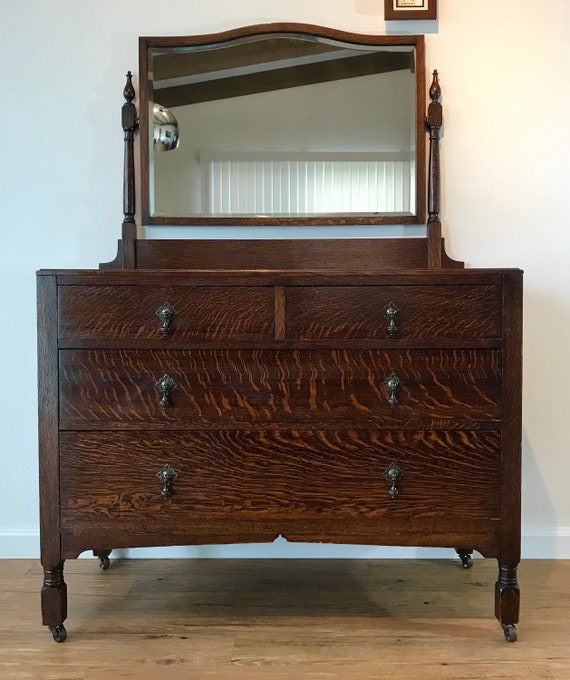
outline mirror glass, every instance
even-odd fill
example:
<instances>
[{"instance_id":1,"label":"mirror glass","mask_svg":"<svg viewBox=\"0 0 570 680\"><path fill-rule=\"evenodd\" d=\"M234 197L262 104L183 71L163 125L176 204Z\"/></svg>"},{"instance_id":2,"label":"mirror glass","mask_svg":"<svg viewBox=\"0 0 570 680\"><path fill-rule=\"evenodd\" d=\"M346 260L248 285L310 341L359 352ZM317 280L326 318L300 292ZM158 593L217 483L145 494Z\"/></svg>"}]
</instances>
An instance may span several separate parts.
<instances>
[{"instance_id":1,"label":"mirror glass","mask_svg":"<svg viewBox=\"0 0 570 680\"><path fill-rule=\"evenodd\" d=\"M374 38L379 45L296 31L277 31L195 44L176 44L172 38L162 45L159 38L141 38L141 73L148 77L141 85L141 113L146 112L146 125L142 125L143 217L147 224L310 223L418 223L424 220L423 191L423 121L418 122L418 44L414 37L391 44L393 37ZM178 144L170 136L179 134Z\"/></svg>"}]
</instances>

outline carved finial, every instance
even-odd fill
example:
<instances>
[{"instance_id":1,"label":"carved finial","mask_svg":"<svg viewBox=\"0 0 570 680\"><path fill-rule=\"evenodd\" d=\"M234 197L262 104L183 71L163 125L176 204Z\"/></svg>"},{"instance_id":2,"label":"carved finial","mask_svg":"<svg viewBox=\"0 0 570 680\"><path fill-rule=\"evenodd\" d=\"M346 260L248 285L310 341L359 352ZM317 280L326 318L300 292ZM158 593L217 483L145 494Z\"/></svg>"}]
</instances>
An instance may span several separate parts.
<instances>
[{"instance_id":1,"label":"carved finial","mask_svg":"<svg viewBox=\"0 0 570 680\"><path fill-rule=\"evenodd\" d=\"M132 83L132 74L129 70L126 75L127 81L123 93L124 97L128 104L131 104L135 96L135 92L134 87Z\"/></svg>"},{"instance_id":2,"label":"carved finial","mask_svg":"<svg viewBox=\"0 0 570 680\"><path fill-rule=\"evenodd\" d=\"M440 85L438 79L438 71L434 69L432 83L430 87L429 94L430 98L433 103L437 103L441 95L441 90Z\"/></svg>"}]
</instances>

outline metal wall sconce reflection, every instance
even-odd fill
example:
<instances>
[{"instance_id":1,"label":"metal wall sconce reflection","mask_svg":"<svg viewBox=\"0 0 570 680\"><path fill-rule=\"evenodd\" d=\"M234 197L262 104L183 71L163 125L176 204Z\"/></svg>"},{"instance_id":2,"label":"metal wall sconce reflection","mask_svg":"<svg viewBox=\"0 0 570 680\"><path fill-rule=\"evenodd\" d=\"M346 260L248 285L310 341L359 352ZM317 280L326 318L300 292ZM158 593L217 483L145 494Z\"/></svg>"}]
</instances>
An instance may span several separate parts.
<instances>
[{"instance_id":1,"label":"metal wall sconce reflection","mask_svg":"<svg viewBox=\"0 0 570 680\"><path fill-rule=\"evenodd\" d=\"M175 150L179 145L179 133L178 122L176 118L170 110L154 102L153 107L153 150L159 152Z\"/></svg>"}]
</instances>

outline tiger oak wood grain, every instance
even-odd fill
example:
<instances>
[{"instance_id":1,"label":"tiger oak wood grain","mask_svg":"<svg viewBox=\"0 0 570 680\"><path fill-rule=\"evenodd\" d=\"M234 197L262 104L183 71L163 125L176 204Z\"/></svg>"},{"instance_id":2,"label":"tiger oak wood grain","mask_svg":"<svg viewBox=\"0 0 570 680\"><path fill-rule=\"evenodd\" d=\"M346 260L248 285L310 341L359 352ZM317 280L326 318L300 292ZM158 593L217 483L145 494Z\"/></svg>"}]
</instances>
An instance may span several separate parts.
<instances>
[{"instance_id":1,"label":"tiger oak wood grain","mask_svg":"<svg viewBox=\"0 0 570 680\"><path fill-rule=\"evenodd\" d=\"M90 521L104 520L129 521L135 525L167 529L170 522L190 525L207 517L232 517L312 520L327 517L342 519L377 519L382 522L421 520L425 518L449 527L456 517L500 517L498 432L451 432L389 433L368 430L311 432L283 431L200 432L168 434L114 433L62 433L61 441L62 520L65 530ZM172 484L172 496L163 500L156 474L166 462L174 467L179 475ZM398 498L391 499L383 471L394 461L403 471ZM119 461L112 455L114 450L122 450Z\"/></svg>"},{"instance_id":2,"label":"tiger oak wood grain","mask_svg":"<svg viewBox=\"0 0 570 680\"><path fill-rule=\"evenodd\" d=\"M178 312L171 324L170 335L182 340L228 338L245 339L274 338L274 295L272 287L267 287L141 286L122 286L61 286L59 297L59 336L63 339L88 338L92 340L103 338L149 338L164 339L160 329L162 324L156 314L158 308L168 301Z\"/></svg>"},{"instance_id":3,"label":"tiger oak wood grain","mask_svg":"<svg viewBox=\"0 0 570 680\"><path fill-rule=\"evenodd\" d=\"M394 339L424 338L427 342L440 337L469 338L498 337L501 333L501 321L499 298L502 289L498 286L411 286L310 287L290 286L287 290L287 328L290 337L302 339L344 338L389 338L384 309L392 301L400 309L396 319L397 330L394 334Z\"/></svg>"},{"instance_id":4,"label":"tiger oak wood grain","mask_svg":"<svg viewBox=\"0 0 570 680\"><path fill-rule=\"evenodd\" d=\"M390 302L396 302L400 308L395 338L484 337L499 337L501 330L499 286L433 286L428 288L413 286L343 286L315 288L288 286L286 298L279 304L286 306L287 318L278 337L321 339L328 338L360 339L389 337L383 308ZM58 300L60 325L59 334L61 339L161 338L160 325L155 313L160 305L169 301L178 311L168 337L185 340L209 338L253 339L273 337L273 287L246 287L158 286L62 286ZM283 294L284 288L279 286L275 294Z\"/></svg>"},{"instance_id":5,"label":"tiger oak wood grain","mask_svg":"<svg viewBox=\"0 0 570 680\"><path fill-rule=\"evenodd\" d=\"M78 427L82 423L102 421L119 425L133 422L188 423L187 427L200 427L201 420L230 422L335 421L340 419L361 422L379 418L385 423L397 423L406 418L497 420L500 415L500 352L488 350L357 351L335 350L278 351L260 350L156 350L65 350L60 352L60 417L65 427ZM169 407L161 408L156 383L166 372L178 384L169 398ZM387 390L381 384L394 371L402 383L397 393L398 404L390 407Z\"/></svg>"},{"instance_id":6,"label":"tiger oak wood grain","mask_svg":"<svg viewBox=\"0 0 570 680\"><path fill-rule=\"evenodd\" d=\"M44 578L42 609L46 625L60 626L66 618L63 561L91 549L102 555L114 548L274 541L279 536L302 542L473 548L499 561L502 570L495 593L497 618L504 624L517 621L519 604L516 578L520 541L520 354L521 273L513 270L372 270L332 271L321 264L314 270L173 270L41 272L39 276L40 384L46 399L39 407L42 424L42 534ZM167 300L179 310L168 335L161 334L156 308ZM397 337L387 337L384 307L391 300L400 306ZM157 473L167 463L178 471L169 497L163 499ZM391 498L384 471L393 462L402 469L397 498ZM178 383L162 409L156 383L166 372ZM383 382L393 372L400 378L396 405L390 407ZM274 246L249 244L252 264L266 257ZM194 255L211 266L212 248L196 242ZM221 249L219 266L228 267L228 251Z\"/></svg>"}]
</instances>

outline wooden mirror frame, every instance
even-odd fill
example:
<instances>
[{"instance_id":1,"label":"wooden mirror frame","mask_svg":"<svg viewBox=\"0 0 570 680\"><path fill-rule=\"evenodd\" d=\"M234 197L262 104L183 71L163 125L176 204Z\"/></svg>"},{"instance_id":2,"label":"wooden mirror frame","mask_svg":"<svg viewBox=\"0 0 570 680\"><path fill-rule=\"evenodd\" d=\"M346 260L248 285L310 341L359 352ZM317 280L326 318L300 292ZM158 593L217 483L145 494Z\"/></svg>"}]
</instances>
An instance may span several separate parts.
<instances>
[{"instance_id":1,"label":"wooden mirror frame","mask_svg":"<svg viewBox=\"0 0 570 680\"><path fill-rule=\"evenodd\" d=\"M371 225L426 224L426 193L425 88L424 36L380 36L352 33L314 25L290 23L270 23L250 26L213 34L179 37L139 37L140 117L141 191L141 216L143 225L185 226L190 225L219 226L235 225L250 226L297 226L312 225L321 226L342 225L346 226ZM365 213L325 213L306 216L261 216L249 215L214 217L204 215L184 216L151 215L149 127L149 93L148 80L149 64L148 60L149 48L161 48L186 47L221 43L245 37L278 33L298 33L367 46L411 46L415 48L416 63L416 210L414 215L396 215Z\"/></svg>"}]
</instances>

